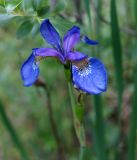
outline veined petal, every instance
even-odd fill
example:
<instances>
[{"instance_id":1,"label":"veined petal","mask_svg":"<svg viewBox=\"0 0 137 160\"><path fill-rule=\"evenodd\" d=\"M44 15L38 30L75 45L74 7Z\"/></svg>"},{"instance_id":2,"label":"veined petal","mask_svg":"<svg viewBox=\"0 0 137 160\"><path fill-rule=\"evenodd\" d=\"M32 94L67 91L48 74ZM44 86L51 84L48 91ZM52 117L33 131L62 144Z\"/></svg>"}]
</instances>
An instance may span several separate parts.
<instances>
[{"instance_id":1,"label":"veined petal","mask_svg":"<svg viewBox=\"0 0 137 160\"><path fill-rule=\"evenodd\" d=\"M61 41L60 35L59 34L50 22L49 19L45 19L41 24L40 29L41 34L43 37L47 42L48 43L51 45L52 45L58 49L60 49Z\"/></svg>"},{"instance_id":2,"label":"veined petal","mask_svg":"<svg viewBox=\"0 0 137 160\"><path fill-rule=\"evenodd\" d=\"M68 31L64 37L63 41L63 45L65 53L70 52L74 47L80 40L80 28L76 26L74 26L69 30Z\"/></svg>"},{"instance_id":3,"label":"veined petal","mask_svg":"<svg viewBox=\"0 0 137 160\"><path fill-rule=\"evenodd\" d=\"M77 52L70 52L66 54L66 59L70 61L78 61L84 59L88 57L86 54L79 52L75 51Z\"/></svg>"},{"instance_id":4,"label":"veined petal","mask_svg":"<svg viewBox=\"0 0 137 160\"><path fill-rule=\"evenodd\" d=\"M95 58L91 58L87 59L87 64L86 66L84 61L84 66L80 67L81 66L72 65L72 69L73 83L79 89L90 94L98 94L102 92L106 91L107 87L107 73L105 68L101 61Z\"/></svg>"},{"instance_id":5,"label":"veined petal","mask_svg":"<svg viewBox=\"0 0 137 160\"><path fill-rule=\"evenodd\" d=\"M65 60L62 54L56 50L52 48L34 48L33 51L35 56L46 57L54 57L58 59L63 63Z\"/></svg>"},{"instance_id":6,"label":"veined petal","mask_svg":"<svg viewBox=\"0 0 137 160\"><path fill-rule=\"evenodd\" d=\"M95 45L99 44L99 42L94 40L89 39L87 36L82 36L81 40L85 43L91 45Z\"/></svg>"},{"instance_id":7,"label":"veined petal","mask_svg":"<svg viewBox=\"0 0 137 160\"><path fill-rule=\"evenodd\" d=\"M21 77L24 83L23 82L24 86L30 86L34 84L37 79L39 75L39 69L38 65L35 61L35 57L33 53L29 56L29 57L23 64L21 68L20 75L21 73Z\"/></svg>"}]
</instances>

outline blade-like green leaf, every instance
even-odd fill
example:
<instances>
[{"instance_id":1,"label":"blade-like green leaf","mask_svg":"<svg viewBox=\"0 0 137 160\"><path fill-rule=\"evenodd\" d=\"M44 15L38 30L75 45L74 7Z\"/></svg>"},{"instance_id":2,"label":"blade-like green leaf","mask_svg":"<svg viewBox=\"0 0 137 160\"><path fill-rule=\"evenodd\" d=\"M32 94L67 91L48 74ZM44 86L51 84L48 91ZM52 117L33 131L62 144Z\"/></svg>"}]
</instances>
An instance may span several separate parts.
<instances>
[{"instance_id":1,"label":"blade-like green leaf","mask_svg":"<svg viewBox=\"0 0 137 160\"><path fill-rule=\"evenodd\" d=\"M137 0L134 0L134 4L133 2L134 7L134 11L135 23L137 26Z\"/></svg>"},{"instance_id":2,"label":"blade-like green leaf","mask_svg":"<svg viewBox=\"0 0 137 160\"><path fill-rule=\"evenodd\" d=\"M128 160L136 160L137 158L136 150L137 146L136 147L137 137L137 74L135 74L134 81L134 89L133 98L132 109L131 114L130 127L129 134L128 149ZM137 64L134 71L134 73L135 73L137 69Z\"/></svg>"},{"instance_id":3,"label":"blade-like green leaf","mask_svg":"<svg viewBox=\"0 0 137 160\"><path fill-rule=\"evenodd\" d=\"M110 6L111 10L110 14L111 16L111 26L112 40L113 54L115 69L116 84L117 90L118 107L117 109L118 119L119 131L119 135L116 144L117 146L115 154L115 158L116 160L120 160L121 159L119 150L119 146L118 148L121 138L120 139L121 133L121 127L120 114L122 103L123 87L123 74L122 51L120 36L119 26L118 21L117 11L116 8L116 4L115 0L111 0Z\"/></svg>"},{"instance_id":4,"label":"blade-like green leaf","mask_svg":"<svg viewBox=\"0 0 137 160\"><path fill-rule=\"evenodd\" d=\"M29 34L32 29L33 25L31 22L32 21L26 20L28 21L24 21L19 27L16 34L17 34L17 38L23 38Z\"/></svg>"},{"instance_id":5,"label":"blade-like green leaf","mask_svg":"<svg viewBox=\"0 0 137 160\"><path fill-rule=\"evenodd\" d=\"M90 8L91 10L90 6L90 2L92 1L88 0L84 0L86 13L88 17L90 25L91 25L91 15Z\"/></svg>"},{"instance_id":6,"label":"blade-like green leaf","mask_svg":"<svg viewBox=\"0 0 137 160\"><path fill-rule=\"evenodd\" d=\"M22 159L23 160L29 160L28 154L27 153L24 148L24 147L21 142L18 136L11 123L7 116L3 105L1 101L0 102L0 118L3 124L7 130L11 137L11 138L19 151L21 155Z\"/></svg>"},{"instance_id":7,"label":"blade-like green leaf","mask_svg":"<svg viewBox=\"0 0 137 160\"><path fill-rule=\"evenodd\" d=\"M122 101L123 87L123 75L122 77L123 73L122 60L122 52L120 36L118 21L116 7L115 0L111 0L111 27L112 39L113 53L115 68L116 81L118 94L118 108L119 106L118 110L120 111Z\"/></svg>"},{"instance_id":8,"label":"blade-like green leaf","mask_svg":"<svg viewBox=\"0 0 137 160\"><path fill-rule=\"evenodd\" d=\"M102 99L100 95L96 95L95 97L94 95L94 100L95 116L95 125L94 132L95 140L94 140L96 144L95 143L97 155L98 156L98 160L107 160L106 149L105 141L104 126L103 114L102 109L103 105L102 107Z\"/></svg>"}]
</instances>

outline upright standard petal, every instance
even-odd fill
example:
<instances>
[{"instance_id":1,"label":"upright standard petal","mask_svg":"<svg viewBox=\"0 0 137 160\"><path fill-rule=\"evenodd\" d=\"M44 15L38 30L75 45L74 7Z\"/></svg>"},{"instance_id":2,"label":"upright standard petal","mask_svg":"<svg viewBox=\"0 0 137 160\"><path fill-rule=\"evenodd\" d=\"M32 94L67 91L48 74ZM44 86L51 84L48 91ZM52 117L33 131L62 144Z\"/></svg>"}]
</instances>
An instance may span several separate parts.
<instances>
[{"instance_id":1,"label":"upright standard petal","mask_svg":"<svg viewBox=\"0 0 137 160\"><path fill-rule=\"evenodd\" d=\"M82 43L83 42L90 45L95 45L99 44L99 42L94 40L89 39L87 36L82 36L81 41L82 39Z\"/></svg>"},{"instance_id":2,"label":"upright standard petal","mask_svg":"<svg viewBox=\"0 0 137 160\"><path fill-rule=\"evenodd\" d=\"M107 73L105 68L101 61L95 58L89 58L78 63L82 63L78 65L77 64L73 65L72 66L72 72L73 84L79 89L87 93L92 94L98 94L102 92L106 91L107 87Z\"/></svg>"},{"instance_id":3,"label":"upright standard petal","mask_svg":"<svg viewBox=\"0 0 137 160\"><path fill-rule=\"evenodd\" d=\"M58 49L60 49L61 43L61 39L59 34L50 22L49 19L45 19L41 24L40 29L41 34L43 37L47 42L48 43L52 45Z\"/></svg>"},{"instance_id":4,"label":"upright standard petal","mask_svg":"<svg viewBox=\"0 0 137 160\"><path fill-rule=\"evenodd\" d=\"M70 61L78 61L84 59L88 57L86 54L80 52L74 51L76 52L70 52L66 54L66 59Z\"/></svg>"},{"instance_id":5,"label":"upright standard petal","mask_svg":"<svg viewBox=\"0 0 137 160\"><path fill-rule=\"evenodd\" d=\"M71 51L74 47L80 40L80 28L76 26L74 26L69 30L68 31L64 37L63 41L63 45L65 53L67 53Z\"/></svg>"},{"instance_id":6,"label":"upright standard petal","mask_svg":"<svg viewBox=\"0 0 137 160\"><path fill-rule=\"evenodd\" d=\"M23 64L21 68L20 74L21 72L21 77L23 81L24 86L30 86L34 84L37 79L39 75L39 71L38 64L35 63L35 57L33 53L29 56L29 57Z\"/></svg>"},{"instance_id":7,"label":"upright standard petal","mask_svg":"<svg viewBox=\"0 0 137 160\"><path fill-rule=\"evenodd\" d=\"M54 57L58 59L63 63L65 62L65 58L64 57L61 53L56 50L52 48L34 48L33 51L35 56L46 57Z\"/></svg>"}]
</instances>

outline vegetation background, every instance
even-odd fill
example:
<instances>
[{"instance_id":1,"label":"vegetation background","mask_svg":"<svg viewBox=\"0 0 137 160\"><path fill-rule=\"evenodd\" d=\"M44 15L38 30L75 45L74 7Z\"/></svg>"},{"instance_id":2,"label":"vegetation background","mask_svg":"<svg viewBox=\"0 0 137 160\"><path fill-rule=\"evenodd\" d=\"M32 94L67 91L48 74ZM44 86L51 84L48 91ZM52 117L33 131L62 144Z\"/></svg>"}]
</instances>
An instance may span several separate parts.
<instances>
[{"instance_id":1,"label":"vegetation background","mask_svg":"<svg viewBox=\"0 0 137 160\"><path fill-rule=\"evenodd\" d=\"M75 160L79 159L88 160L136 160L137 155L137 71L137 0L72 0L0 0L0 160L18 160L22 159L27 160ZM40 78L46 82L46 89L35 86L29 87L23 87L20 75L20 69L21 65L31 52L31 48L47 46L39 32L40 21L48 17L58 30L62 36L72 25L77 25L81 27L81 32L86 34L91 38L99 41L99 45L93 47L82 44L76 46L78 50L91 56L100 58L107 68L108 74L108 91L98 96L84 96L84 123L86 134L86 145L83 156L79 156L79 143L74 129L73 120L69 95L64 73L64 68L56 60L48 58L40 64L41 71ZM74 89L76 99L78 94Z\"/></svg>"}]
</instances>

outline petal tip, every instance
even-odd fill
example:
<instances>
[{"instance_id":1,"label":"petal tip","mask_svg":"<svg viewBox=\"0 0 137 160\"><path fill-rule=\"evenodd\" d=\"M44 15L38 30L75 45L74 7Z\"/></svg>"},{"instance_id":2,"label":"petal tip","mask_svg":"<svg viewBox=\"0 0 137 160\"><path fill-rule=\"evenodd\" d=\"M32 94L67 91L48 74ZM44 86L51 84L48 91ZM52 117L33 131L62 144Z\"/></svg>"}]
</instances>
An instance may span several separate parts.
<instances>
[{"instance_id":1,"label":"petal tip","mask_svg":"<svg viewBox=\"0 0 137 160\"><path fill-rule=\"evenodd\" d=\"M98 45L99 43L99 42L88 38L87 36L82 36L81 41L89 45Z\"/></svg>"}]
</instances>

